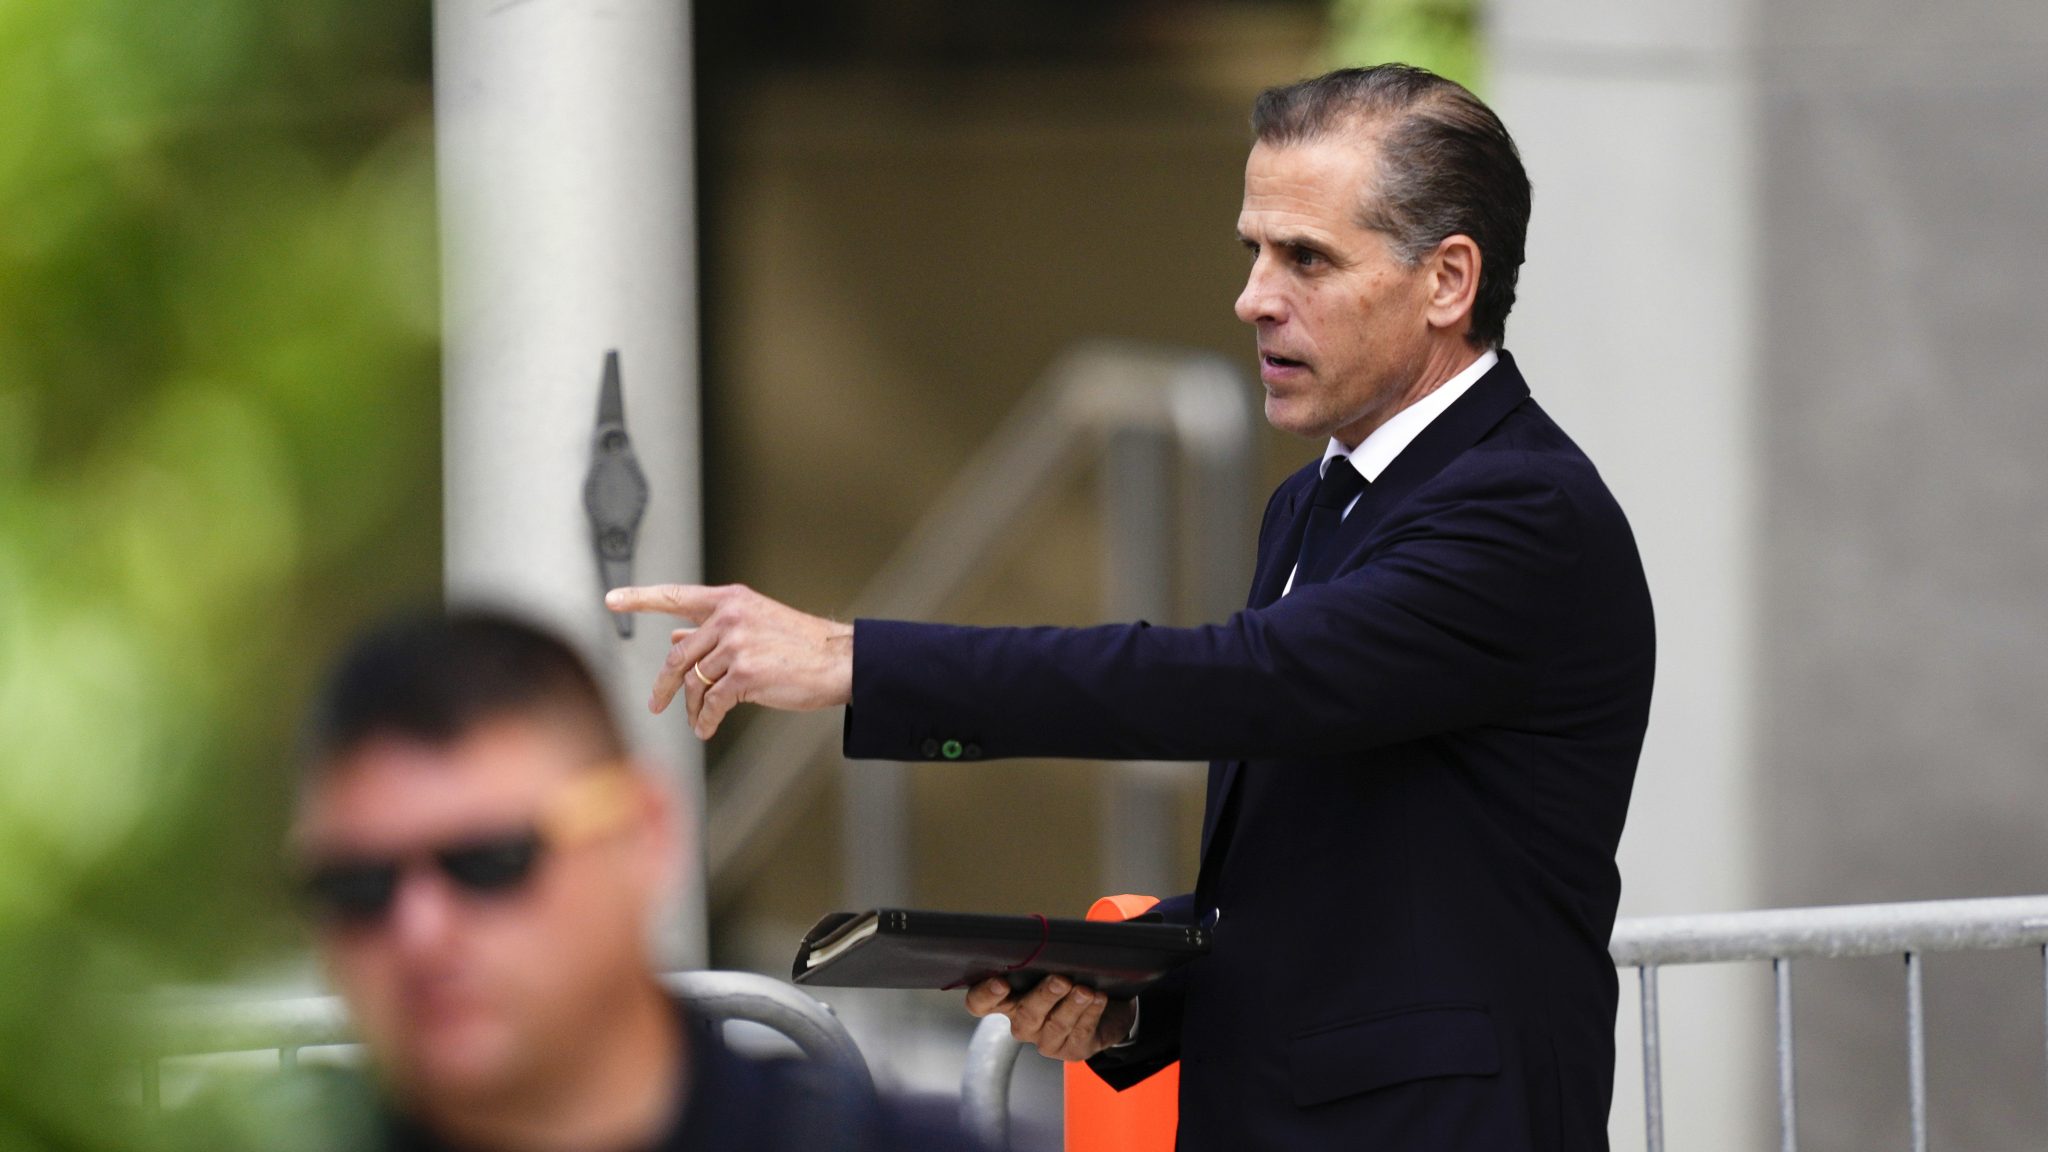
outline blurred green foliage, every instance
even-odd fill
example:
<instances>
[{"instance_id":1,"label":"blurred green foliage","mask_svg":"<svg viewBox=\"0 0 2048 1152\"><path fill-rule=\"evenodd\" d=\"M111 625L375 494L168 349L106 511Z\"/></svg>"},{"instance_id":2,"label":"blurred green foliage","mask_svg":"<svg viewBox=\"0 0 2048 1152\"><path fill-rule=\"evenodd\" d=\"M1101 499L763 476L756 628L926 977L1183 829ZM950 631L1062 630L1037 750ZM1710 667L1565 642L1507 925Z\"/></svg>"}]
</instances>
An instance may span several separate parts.
<instances>
[{"instance_id":1,"label":"blurred green foliage","mask_svg":"<svg viewBox=\"0 0 2048 1152\"><path fill-rule=\"evenodd\" d=\"M295 712L313 668L344 631L394 601L431 597L438 580L439 529L436 251L433 230L427 3L414 0L0 0L0 1151L130 1147L137 1133L114 1060L135 1038L125 997L162 982L218 978L291 940L274 873Z\"/></svg>"},{"instance_id":2,"label":"blurred green foliage","mask_svg":"<svg viewBox=\"0 0 2048 1152\"><path fill-rule=\"evenodd\" d=\"M1484 80L1480 47L1481 0L1331 0L1331 28L1326 49L1330 67L1360 66L1396 61L1424 67L1478 92Z\"/></svg>"}]
</instances>

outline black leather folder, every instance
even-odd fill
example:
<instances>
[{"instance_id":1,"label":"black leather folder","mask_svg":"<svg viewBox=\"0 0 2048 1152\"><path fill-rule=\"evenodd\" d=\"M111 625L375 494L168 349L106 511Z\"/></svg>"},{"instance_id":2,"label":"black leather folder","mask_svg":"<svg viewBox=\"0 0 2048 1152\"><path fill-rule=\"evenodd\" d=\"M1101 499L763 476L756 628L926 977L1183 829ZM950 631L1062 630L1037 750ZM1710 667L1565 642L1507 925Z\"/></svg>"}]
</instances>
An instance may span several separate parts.
<instances>
[{"instance_id":1,"label":"black leather folder","mask_svg":"<svg viewBox=\"0 0 2048 1152\"><path fill-rule=\"evenodd\" d=\"M1117 998L1133 996L1168 972L1205 954L1210 948L1209 929L1148 919L1118 922L893 909L828 914L806 934L795 959L792 978L796 983L821 986L949 990L963 988L991 977L1003 977L1013 989L1025 990L1054 973Z\"/></svg>"}]
</instances>

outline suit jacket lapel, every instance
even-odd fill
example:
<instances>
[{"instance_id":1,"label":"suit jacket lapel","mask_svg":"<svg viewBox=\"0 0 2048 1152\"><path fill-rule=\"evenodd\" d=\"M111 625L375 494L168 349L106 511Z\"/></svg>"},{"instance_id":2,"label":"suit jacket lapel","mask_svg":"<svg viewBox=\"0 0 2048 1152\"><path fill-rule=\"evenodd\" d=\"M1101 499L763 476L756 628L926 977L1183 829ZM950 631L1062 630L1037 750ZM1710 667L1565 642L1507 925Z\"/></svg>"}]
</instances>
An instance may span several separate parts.
<instances>
[{"instance_id":1,"label":"suit jacket lapel","mask_svg":"<svg viewBox=\"0 0 2048 1152\"><path fill-rule=\"evenodd\" d=\"M1376 524L1414 490L1482 438L1531 393L1508 352L1502 350L1497 364L1408 444L1361 496L1358 504L1344 520L1315 572L1299 574L1298 580L1321 580L1355 552ZM1299 553L1307 517L1303 515L1318 474L1313 464L1288 482L1295 485L1288 498L1286 531L1277 534L1275 546L1259 558L1249 609L1266 608L1279 599ZM1209 858L1224 848L1213 841L1243 769L1241 760L1211 765L1201 849L1201 888L1219 864Z\"/></svg>"},{"instance_id":2,"label":"suit jacket lapel","mask_svg":"<svg viewBox=\"0 0 2048 1152\"><path fill-rule=\"evenodd\" d=\"M1297 583L1325 581L1358 550L1373 528L1414 490L1483 437L1530 394L1509 353L1502 351L1499 362L1416 436L1368 487L1350 514L1345 517L1329 547L1323 550L1315 570L1297 575Z\"/></svg>"},{"instance_id":3,"label":"suit jacket lapel","mask_svg":"<svg viewBox=\"0 0 2048 1152\"><path fill-rule=\"evenodd\" d=\"M1299 553L1307 521L1305 513L1310 504L1318 476L1317 467L1312 464L1286 481L1291 490L1283 498L1285 506L1281 511L1283 530L1275 534L1273 542L1259 560L1251 594L1246 607L1253 609L1267 607L1279 599Z\"/></svg>"},{"instance_id":4,"label":"suit jacket lapel","mask_svg":"<svg viewBox=\"0 0 2048 1152\"><path fill-rule=\"evenodd\" d=\"M1277 514L1283 527L1270 537L1271 542L1258 558L1247 609L1267 607L1280 597L1299 551L1306 524L1305 510L1318 475L1317 466L1313 463L1283 482L1282 505ZM1218 761L1210 765L1201 840L1201 854L1206 858L1223 809L1223 802L1230 794L1241 766L1240 761Z\"/></svg>"}]
</instances>

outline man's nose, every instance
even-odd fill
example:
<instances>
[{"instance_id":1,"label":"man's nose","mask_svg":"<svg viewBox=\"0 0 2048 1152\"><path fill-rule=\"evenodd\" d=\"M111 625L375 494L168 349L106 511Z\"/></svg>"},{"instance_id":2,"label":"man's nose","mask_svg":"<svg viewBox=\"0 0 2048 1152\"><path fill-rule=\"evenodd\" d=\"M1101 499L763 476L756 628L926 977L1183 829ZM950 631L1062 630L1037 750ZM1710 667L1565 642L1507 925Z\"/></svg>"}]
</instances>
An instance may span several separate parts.
<instances>
[{"instance_id":1,"label":"man's nose","mask_svg":"<svg viewBox=\"0 0 2048 1152\"><path fill-rule=\"evenodd\" d=\"M456 896L445 879L432 869L413 869L407 871L400 879L387 920L387 932L392 943L403 951L413 953L433 952L444 946L454 928L457 914Z\"/></svg>"},{"instance_id":2,"label":"man's nose","mask_svg":"<svg viewBox=\"0 0 2048 1152\"><path fill-rule=\"evenodd\" d=\"M1254 325L1277 322L1285 318L1285 300L1264 258L1255 261L1247 277L1247 281L1235 304L1235 313L1242 322Z\"/></svg>"}]
</instances>

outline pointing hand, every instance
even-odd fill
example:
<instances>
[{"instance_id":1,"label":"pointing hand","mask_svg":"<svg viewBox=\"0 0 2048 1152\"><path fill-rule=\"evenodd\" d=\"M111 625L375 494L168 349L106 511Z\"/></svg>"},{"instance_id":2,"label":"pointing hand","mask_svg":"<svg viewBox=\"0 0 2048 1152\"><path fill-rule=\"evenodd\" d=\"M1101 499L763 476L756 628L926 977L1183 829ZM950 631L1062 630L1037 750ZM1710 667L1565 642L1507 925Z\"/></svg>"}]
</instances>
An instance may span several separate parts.
<instances>
[{"instance_id":1,"label":"pointing hand","mask_svg":"<svg viewBox=\"0 0 2048 1152\"><path fill-rule=\"evenodd\" d=\"M606 607L615 612L653 612L679 617L692 625L672 632L670 652L654 684L648 707L659 714L682 692L691 728L700 739L709 739L735 704L751 703L784 710L807 711L848 703L851 699L853 627L798 611L743 586L660 585L615 589L606 596Z\"/></svg>"}]
</instances>

